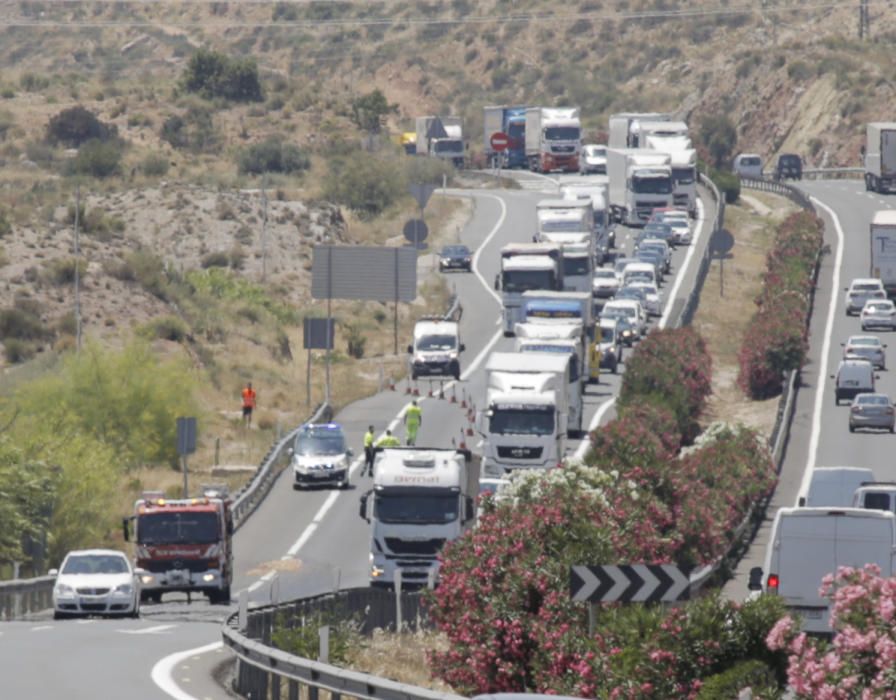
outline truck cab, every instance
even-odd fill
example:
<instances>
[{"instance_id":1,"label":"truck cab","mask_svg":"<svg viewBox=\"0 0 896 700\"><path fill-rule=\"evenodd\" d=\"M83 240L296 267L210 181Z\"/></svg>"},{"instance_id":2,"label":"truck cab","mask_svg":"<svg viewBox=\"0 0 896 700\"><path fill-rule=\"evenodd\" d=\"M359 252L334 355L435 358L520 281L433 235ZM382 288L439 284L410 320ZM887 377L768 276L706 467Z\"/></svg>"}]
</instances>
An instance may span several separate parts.
<instances>
[{"instance_id":1,"label":"truck cab","mask_svg":"<svg viewBox=\"0 0 896 700\"><path fill-rule=\"evenodd\" d=\"M402 587L420 587L435 582L439 566L438 555L445 543L459 538L475 521L475 499L478 493L477 478L470 468L471 453L463 450L409 447L381 448L376 457L373 489L361 496L359 514L370 526L369 582L373 587L393 587L400 571Z\"/></svg>"},{"instance_id":2,"label":"truck cab","mask_svg":"<svg viewBox=\"0 0 896 700\"><path fill-rule=\"evenodd\" d=\"M522 294L530 290L562 290L564 285L563 277L562 246L551 243L531 243L527 244L511 244L501 249L501 271L495 281L495 288L502 292L503 320L504 336L513 336L515 324L522 320Z\"/></svg>"},{"instance_id":3,"label":"truck cab","mask_svg":"<svg viewBox=\"0 0 896 700\"><path fill-rule=\"evenodd\" d=\"M418 320L414 328L413 342L407 349L409 356L409 369L412 379L416 380L419 376L449 376L459 380L461 371L460 364L460 355L465 349L464 344L460 342L459 323L432 316Z\"/></svg>"}]
</instances>

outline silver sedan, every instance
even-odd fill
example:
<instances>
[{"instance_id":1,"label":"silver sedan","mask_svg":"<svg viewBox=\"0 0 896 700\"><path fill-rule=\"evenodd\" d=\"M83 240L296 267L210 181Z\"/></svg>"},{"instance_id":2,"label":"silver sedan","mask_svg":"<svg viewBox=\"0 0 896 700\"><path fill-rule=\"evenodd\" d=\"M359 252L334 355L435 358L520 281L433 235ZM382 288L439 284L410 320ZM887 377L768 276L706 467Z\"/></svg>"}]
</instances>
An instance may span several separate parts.
<instances>
[{"instance_id":1,"label":"silver sedan","mask_svg":"<svg viewBox=\"0 0 896 700\"><path fill-rule=\"evenodd\" d=\"M849 337L846 343L842 343L844 359L865 359L871 362L877 369L886 370L886 352L887 344L883 344L878 337L870 335L854 335Z\"/></svg>"},{"instance_id":2,"label":"silver sedan","mask_svg":"<svg viewBox=\"0 0 896 700\"><path fill-rule=\"evenodd\" d=\"M892 300L869 299L865 304L860 314L861 327L863 331L873 328L885 328L888 330L896 330L896 306Z\"/></svg>"},{"instance_id":3,"label":"silver sedan","mask_svg":"<svg viewBox=\"0 0 896 700\"><path fill-rule=\"evenodd\" d=\"M851 404L849 416L849 429L851 433L860 428L873 428L884 429L893 434L896 423L896 411L889 397L885 394L871 393L863 393L856 396Z\"/></svg>"}]
</instances>

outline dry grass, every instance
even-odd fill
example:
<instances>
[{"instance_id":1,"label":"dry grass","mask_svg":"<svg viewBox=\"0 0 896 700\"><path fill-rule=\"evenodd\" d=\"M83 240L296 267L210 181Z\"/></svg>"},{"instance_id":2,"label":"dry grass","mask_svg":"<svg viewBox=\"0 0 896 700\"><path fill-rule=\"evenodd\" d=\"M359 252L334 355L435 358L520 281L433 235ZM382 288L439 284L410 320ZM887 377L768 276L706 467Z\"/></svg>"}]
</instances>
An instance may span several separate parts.
<instances>
[{"instance_id":1,"label":"dry grass","mask_svg":"<svg viewBox=\"0 0 896 700\"><path fill-rule=\"evenodd\" d=\"M767 436L771 435L776 413L777 399L754 401L745 396L737 385L738 357L745 326L755 310L754 300L761 290L766 254L773 242L775 226L797 208L783 197L750 191L745 191L738 205L727 205L725 224L735 237L735 245L728 259L724 260L724 297L720 284L720 260L713 261L702 290L700 302L694 321L694 327L706 340L713 362L713 391L705 415L705 421L740 422Z\"/></svg>"},{"instance_id":2,"label":"dry grass","mask_svg":"<svg viewBox=\"0 0 896 700\"><path fill-rule=\"evenodd\" d=\"M432 632L405 633L398 635L377 630L372 637L355 650L346 662L354 670L441 692L453 692L450 686L430 676L427 653L432 650L447 650L449 644L443 634Z\"/></svg>"}]
</instances>

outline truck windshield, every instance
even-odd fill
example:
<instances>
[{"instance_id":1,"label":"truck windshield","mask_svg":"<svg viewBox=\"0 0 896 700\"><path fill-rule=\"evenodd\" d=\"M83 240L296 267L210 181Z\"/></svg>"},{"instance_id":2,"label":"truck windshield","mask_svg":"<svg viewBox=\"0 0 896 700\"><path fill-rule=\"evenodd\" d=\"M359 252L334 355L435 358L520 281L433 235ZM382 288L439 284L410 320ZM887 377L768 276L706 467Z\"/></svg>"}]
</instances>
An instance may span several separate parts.
<instances>
[{"instance_id":1,"label":"truck windshield","mask_svg":"<svg viewBox=\"0 0 896 700\"><path fill-rule=\"evenodd\" d=\"M438 141L434 143L434 152L438 154L463 154L463 144L459 141Z\"/></svg>"},{"instance_id":2,"label":"truck windshield","mask_svg":"<svg viewBox=\"0 0 896 700\"><path fill-rule=\"evenodd\" d=\"M374 511L376 519L384 523L444 524L457 520L459 513L459 498L457 492L445 491L436 491L431 494L415 493L411 494L405 493L391 494L387 492L376 493Z\"/></svg>"},{"instance_id":3,"label":"truck windshield","mask_svg":"<svg viewBox=\"0 0 896 700\"><path fill-rule=\"evenodd\" d=\"M525 134L525 122L521 120L522 121L511 121L508 126L508 135L511 139L511 146L519 147L522 144L514 144L514 140L523 138Z\"/></svg>"},{"instance_id":4,"label":"truck windshield","mask_svg":"<svg viewBox=\"0 0 896 700\"><path fill-rule=\"evenodd\" d=\"M422 351L440 351L451 350L456 347L456 337L451 335L433 335L420 337L417 341L417 350Z\"/></svg>"},{"instance_id":5,"label":"truck windshield","mask_svg":"<svg viewBox=\"0 0 896 700\"><path fill-rule=\"evenodd\" d=\"M676 184L685 185L694 184L696 178L695 169L691 167L686 168L672 168L672 179Z\"/></svg>"},{"instance_id":6,"label":"truck windshield","mask_svg":"<svg viewBox=\"0 0 896 700\"><path fill-rule=\"evenodd\" d=\"M563 264L564 276L578 276L589 275L591 272L590 259L587 257L563 258Z\"/></svg>"},{"instance_id":7,"label":"truck windshield","mask_svg":"<svg viewBox=\"0 0 896 700\"><path fill-rule=\"evenodd\" d=\"M544 406L546 407L523 407L515 408L505 407L493 409L489 424L490 432L497 434L535 435L551 435L554 431L554 407Z\"/></svg>"},{"instance_id":8,"label":"truck windshield","mask_svg":"<svg viewBox=\"0 0 896 700\"><path fill-rule=\"evenodd\" d=\"M667 176L653 175L648 176L636 175L632 175L632 187L634 192L640 194L670 194L672 191L672 185L671 178Z\"/></svg>"},{"instance_id":9,"label":"truck windshield","mask_svg":"<svg viewBox=\"0 0 896 700\"><path fill-rule=\"evenodd\" d=\"M574 140L580 140L580 128L572 126L556 126L554 127L546 127L544 130L544 136L546 140L551 141Z\"/></svg>"},{"instance_id":10,"label":"truck windshield","mask_svg":"<svg viewBox=\"0 0 896 700\"><path fill-rule=\"evenodd\" d=\"M303 456L318 455L336 455L345 452L345 442L343 434L337 431L328 431L328 433L308 434L301 434L297 437L295 451L299 455Z\"/></svg>"},{"instance_id":11,"label":"truck windshield","mask_svg":"<svg viewBox=\"0 0 896 700\"><path fill-rule=\"evenodd\" d=\"M138 516L137 525L137 543L142 544L210 544L220 541L220 533L216 513L207 512L169 511L165 512L151 513Z\"/></svg>"},{"instance_id":12,"label":"truck windshield","mask_svg":"<svg viewBox=\"0 0 896 700\"><path fill-rule=\"evenodd\" d=\"M582 219L577 219L571 220L567 219L563 220L551 220L549 219L540 221L540 228L542 233L588 233L588 228Z\"/></svg>"},{"instance_id":13,"label":"truck windshield","mask_svg":"<svg viewBox=\"0 0 896 700\"><path fill-rule=\"evenodd\" d=\"M513 270L511 271L504 271L502 281L502 287L505 292L521 292L529 290L536 290L540 289L547 290L555 288L553 271L547 270Z\"/></svg>"}]
</instances>

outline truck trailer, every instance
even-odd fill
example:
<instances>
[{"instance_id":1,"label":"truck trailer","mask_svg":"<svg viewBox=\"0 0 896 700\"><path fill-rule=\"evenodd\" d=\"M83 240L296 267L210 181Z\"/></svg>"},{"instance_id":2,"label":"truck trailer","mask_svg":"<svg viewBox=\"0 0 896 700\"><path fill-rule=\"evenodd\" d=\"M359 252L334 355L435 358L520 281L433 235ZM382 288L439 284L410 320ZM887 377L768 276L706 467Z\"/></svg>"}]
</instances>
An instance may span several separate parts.
<instances>
[{"instance_id":1,"label":"truck trailer","mask_svg":"<svg viewBox=\"0 0 896 700\"><path fill-rule=\"evenodd\" d=\"M484 152L489 166L497 168L525 168L527 163L525 139L526 117L527 106L485 106L484 111ZM509 145L503 152L495 151L491 145L491 136L496 133L505 133L509 139Z\"/></svg>"},{"instance_id":2,"label":"truck trailer","mask_svg":"<svg viewBox=\"0 0 896 700\"><path fill-rule=\"evenodd\" d=\"M896 122L875 122L867 125L864 161L865 173L864 177L866 190L880 193L889 192L896 192Z\"/></svg>"},{"instance_id":3,"label":"truck trailer","mask_svg":"<svg viewBox=\"0 0 896 700\"><path fill-rule=\"evenodd\" d=\"M896 210L881 210L874 213L870 227L870 239L871 257L870 276L881 280L888 296L892 297L896 296Z\"/></svg>"}]
</instances>

